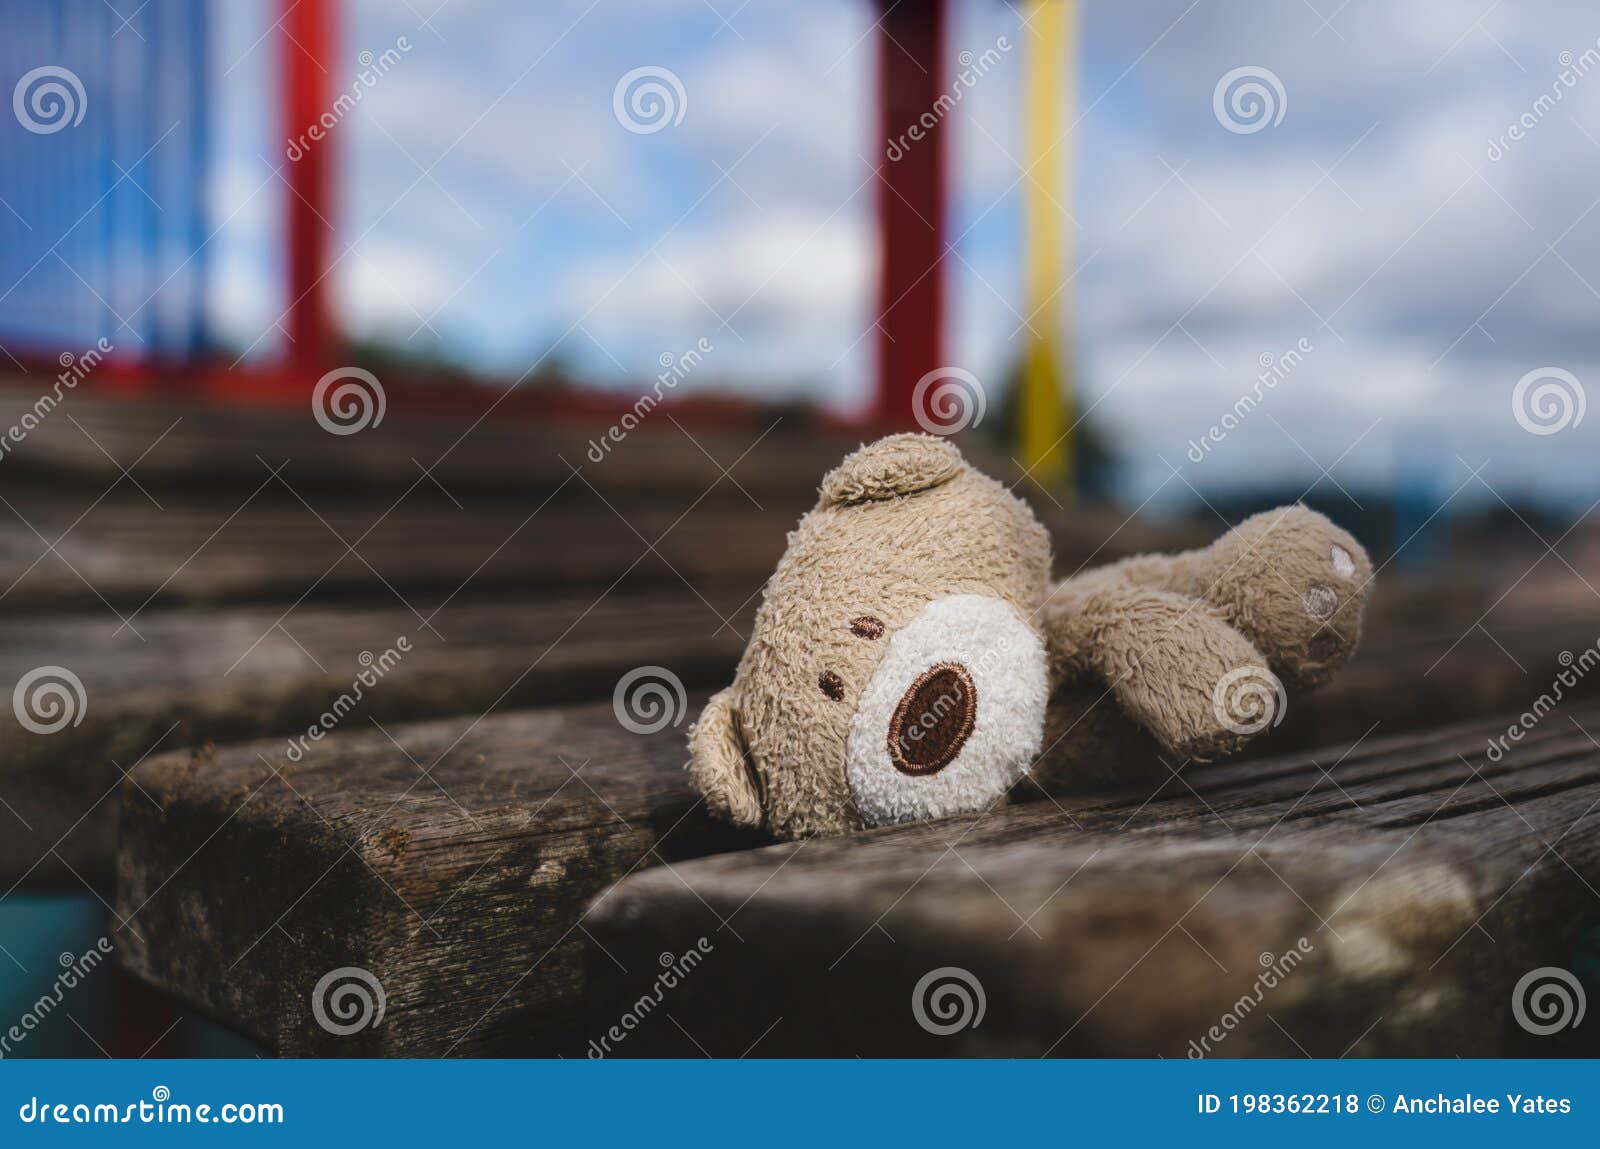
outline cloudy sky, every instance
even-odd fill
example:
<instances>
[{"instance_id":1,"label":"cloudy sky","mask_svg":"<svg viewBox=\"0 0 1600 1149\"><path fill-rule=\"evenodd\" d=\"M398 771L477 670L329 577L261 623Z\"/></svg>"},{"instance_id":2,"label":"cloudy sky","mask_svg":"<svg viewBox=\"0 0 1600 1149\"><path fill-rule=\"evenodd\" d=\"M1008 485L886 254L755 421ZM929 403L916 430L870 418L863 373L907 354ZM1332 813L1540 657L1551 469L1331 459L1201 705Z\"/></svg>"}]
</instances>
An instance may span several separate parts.
<instances>
[{"instance_id":1,"label":"cloudy sky","mask_svg":"<svg viewBox=\"0 0 1600 1149\"><path fill-rule=\"evenodd\" d=\"M1480 471L1497 490L1587 503L1596 494L1598 413L1553 434L1534 434L1514 417L1513 394L1522 377L1572 393L1600 376L1600 84L1600 15L1591 4L1478 0L1196 0L1084 2L1074 128L1060 154L1073 168L1070 305L1035 322L1071 323L1080 402L1125 454L1128 495L1165 497L1246 482L1403 483L1447 494ZM548 0L438 0L361 0L347 4L344 55L412 46L332 135L343 170L336 300L351 331L453 355L513 378L552 355L599 386L629 389L704 336L717 348L689 387L817 397L842 412L859 411L870 393L870 305L876 273L870 160L882 154L872 115L873 9L865 0ZM1022 346L1020 50L1005 53L952 114L951 363L1000 381ZM270 177L285 143L262 98L277 77L272 3L229 3L215 32L222 83L213 210L231 222L219 238L217 325L232 342L268 354L282 301L275 233L281 205ZM682 120L647 135L626 131L612 109L618 79L643 66L669 69L682 83ZM1239 67L1268 71L1282 86L1269 125L1231 132L1214 106L1219 80ZM951 55L1028 37L1019 9L1000 0L955 0ZM1262 360L1304 342L1312 350L1196 463L1190 446L1252 389Z\"/></svg>"}]
</instances>

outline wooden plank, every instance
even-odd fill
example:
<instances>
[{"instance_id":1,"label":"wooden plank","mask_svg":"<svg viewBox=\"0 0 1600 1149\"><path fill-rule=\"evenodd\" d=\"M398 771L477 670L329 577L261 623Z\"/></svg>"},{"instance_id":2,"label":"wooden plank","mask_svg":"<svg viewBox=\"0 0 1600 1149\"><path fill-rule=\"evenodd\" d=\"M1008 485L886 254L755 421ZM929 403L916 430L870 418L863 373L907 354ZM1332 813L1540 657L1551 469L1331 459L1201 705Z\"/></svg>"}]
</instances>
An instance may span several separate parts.
<instances>
[{"instance_id":1,"label":"wooden plank","mask_svg":"<svg viewBox=\"0 0 1600 1149\"><path fill-rule=\"evenodd\" d=\"M88 614L15 621L0 639L0 682L10 689L38 667L66 667L84 684L88 702L82 722L46 737L9 722L0 728L0 815L16 832L0 836L0 882L102 884L111 870L111 817L106 795L123 770L153 751L291 732L312 722L353 681L360 652L380 652L405 635L415 647L354 719L387 721L479 712L497 699L502 708L606 696L619 674L637 665L666 664L688 685L719 686L731 675L762 585L793 521L790 516L647 508L624 523L591 495L591 511L551 505L525 524L531 508L463 512L439 500L421 510L405 507L360 543L360 557L341 554L383 511L374 504L336 504L320 519L304 506L251 505L235 517L232 503L166 502L163 511L132 495L106 499L73 528L54 556L21 520L0 528L1 599L12 606L83 608ZM1083 554L1151 544L1153 533L1089 514L1071 533ZM47 540L79 514L74 501L51 498L39 504L59 513L36 523ZM284 605L172 607L281 597ZM524 596L542 588L552 597L531 602Z\"/></svg>"},{"instance_id":2,"label":"wooden plank","mask_svg":"<svg viewBox=\"0 0 1600 1149\"><path fill-rule=\"evenodd\" d=\"M612 595L572 594L548 600L490 602L416 603L434 629L424 628L409 608L265 607L156 612L138 621L142 638L127 630L116 636L111 616L12 621L0 646L0 682L8 690L36 667L54 665L70 669L83 685L82 720L49 734L34 733L11 719L0 725L0 799L8 831L0 836L0 878L11 883L106 882L112 868L114 802L108 796L124 772L152 752L301 732L338 705L340 729L363 729L425 718L608 697L622 674L637 666L664 665L688 687L716 687L726 680L742 648L756 604L738 591L707 590L705 602L681 586L678 591ZM392 667L368 687L358 679L373 661ZM337 700L357 698L348 710Z\"/></svg>"},{"instance_id":3,"label":"wooden plank","mask_svg":"<svg viewBox=\"0 0 1600 1149\"><path fill-rule=\"evenodd\" d=\"M1600 920L1600 742L1600 708L1552 712L1500 763L1486 760L1487 739L1505 732L1505 720L1364 742L1348 750L1194 769L1156 795L1117 794L1035 803L945 822L777 847L634 874L597 900L584 922L591 939L589 1037L600 1037L648 996L652 1003L614 1051L630 1055L777 1055L1421 1056L1595 1053L1594 1035L1581 1029L1535 1038L1516 1025L1510 1003L1515 982L1537 966L1570 966ZM940 1035L920 1025L912 1005L921 979L949 966L984 995L983 1019ZM697 946L711 952L656 1003L656 956Z\"/></svg>"},{"instance_id":4,"label":"wooden plank","mask_svg":"<svg viewBox=\"0 0 1600 1149\"><path fill-rule=\"evenodd\" d=\"M21 498L8 491L0 527L0 591L6 604L79 609L116 608L125 616L139 607L275 599L316 599L453 593L465 587L475 593L549 587L738 580L751 590L767 577L782 551L794 514L661 504L615 512L591 495L585 504L453 506L441 495L416 495L397 509L381 502L303 504L280 490L277 497L243 500L167 496L159 508L135 495L106 498L85 513L85 499Z\"/></svg>"},{"instance_id":5,"label":"wooden plank","mask_svg":"<svg viewBox=\"0 0 1600 1149\"><path fill-rule=\"evenodd\" d=\"M1331 683L1313 693L1291 701L1283 724L1250 748L1254 757L1340 742L1378 725L1380 730L1393 731L1438 725L1495 713L1530 702L1546 690L1565 664L1562 660L1600 643L1600 618L1592 605L1557 613L1534 604L1515 610L1503 606L1487 619L1487 629L1456 617L1447 623L1405 623L1402 608L1380 593L1373 602L1393 622L1369 624L1355 659ZM1600 694L1600 684L1581 677L1567 697L1582 698Z\"/></svg>"},{"instance_id":6,"label":"wooden plank","mask_svg":"<svg viewBox=\"0 0 1600 1149\"><path fill-rule=\"evenodd\" d=\"M671 726L651 735L625 731L609 704L403 726L341 735L316 744L300 762L289 761L279 740L151 759L120 794L121 842L117 880L118 952L126 966L148 982L285 1054L367 1055L404 1053L430 1056L554 1051L570 1032L582 985L581 911L588 897L633 868L755 843L705 818L683 772L682 730ZM382 984L387 1004L382 1024L345 1036L322 1028L311 1007L313 990L326 973L352 965L369 971Z\"/></svg>"},{"instance_id":7,"label":"wooden plank","mask_svg":"<svg viewBox=\"0 0 1600 1149\"><path fill-rule=\"evenodd\" d=\"M126 768L153 751L299 731L351 686L362 652L381 652L404 635L414 649L350 717L356 724L477 713L500 697L499 709L604 697L622 672L639 665L666 664L687 686L717 687L731 674L756 604L747 596L708 587L698 596L683 587L640 595L568 596L549 601L455 602L436 615L434 602L414 604L439 632L426 631L410 608L268 607L156 612L119 636L109 616L15 622L0 643L0 683L16 683L36 667L61 664L78 675L89 701L82 722L44 738L10 722L0 727L0 798L10 810L16 832L0 838L0 879L38 884L70 879L69 869L98 885L110 871L110 810L97 805ZM1530 698L1575 629L1556 620L1532 626L1501 626L1499 639L1475 631L1457 645L1447 631L1401 645L1377 641L1330 687L1296 703L1283 726L1262 743L1258 755L1353 738L1378 721L1391 729L1462 718Z\"/></svg>"},{"instance_id":8,"label":"wooden plank","mask_svg":"<svg viewBox=\"0 0 1600 1149\"><path fill-rule=\"evenodd\" d=\"M273 991L273 968L307 936L320 939L311 966L342 953L383 962L386 986L409 1002L422 1002L434 966L511 971L499 980L480 972L474 1007L491 1015L462 1040L457 1052L496 1053L529 1048L505 1015L527 1010L543 1018L544 1001L516 979L533 959L521 948L508 964L500 918L513 913L500 895L517 881L507 865L542 866L553 815L537 808L563 782L569 797L583 787L525 731L550 722L571 736L555 754L646 778L671 800L664 821L688 808L679 775L683 757L681 727L633 743L618 737L608 706L522 715L493 714L475 729L491 749L481 770L452 754L447 789L471 816L429 791L408 797L381 831L391 841L426 840L428 850L394 857L369 842L358 853L373 871L333 849L323 819L338 823L348 842L393 802L395 779L414 780L429 754L459 722L391 727L404 751L370 731L335 734L301 764L285 763L282 741L224 748L211 757L166 756L135 771L141 790L123 787L118 907L151 942L129 951L140 975L283 1051L354 1050L305 1025L281 994L305 994L299 981ZM1319 778L1303 757L1207 767L1153 791L1060 799L1085 825L1108 834L1186 809L1196 787L1227 821L1252 826ZM1415 677L1446 647L1442 639L1408 651L1409 663L1387 652L1370 667L1385 683L1361 692L1363 710L1319 712L1313 695L1289 719L1317 731L1342 729L1344 739L1358 739L1374 721L1418 721L1411 699L1393 685ZM442 1053L460 1038L466 1022L443 1006L416 1023L369 1038L362 1051ZM1390 737L1387 727L1368 737L1336 774L1355 793L1345 771L1409 770L1405 753L1435 755ZM528 906L517 921L548 946L580 922L582 898L547 912ZM1547 661L1527 660L1542 681L1553 654L1574 632L1568 627L1501 634L1513 651L1536 643ZM359 902L299 898L308 881L338 861L349 880L338 897L361 897ZM255 907L287 910L293 942L277 930L264 954L240 955L268 925ZM708 828L699 812L686 818L662 853L692 856ZM448 903L450 950L408 916L400 897L426 915ZM1468 640L1460 659L1447 659L1435 674L1466 684L1486 657ZM253 872L244 911L237 860L253 851L270 853L274 866ZM488 886L457 894L463 874L495 857ZM552 1019L542 1049L564 1051L576 1031ZM563 878L596 892L610 874L576 866ZM605 864L639 862L642 838L626 838L627 849L605 854ZM622 827L591 819L587 832L599 851ZM1538 695L1527 679L1502 679L1515 705ZM1297 824L1339 793L1307 795ZM1029 817L1051 817L1055 802L1040 799ZM285 782L273 780L257 753L284 770ZM570 995L549 1011L570 1020ZM504 766L507 757L529 763L526 774ZM1451 744L1470 754L1476 733ZM489 986L513 993L496 1006ZM244 805L262 779L273 783ZM576 973L561 992L576 992ZM502 816L488 827L483 811ZM1337 752L1317 758L1330 768Z\"/></svg>"},{"instance_id":9,"label":"wooden plank","mask_svg":"<svg viewBox=\"0 0 1600 1149\"><path fill-rule=\"evenodd\" d=\"M249 491L265 476L263 462L294 461L286 476L312 490L402 490L418 480L424 466L456 496L546 493L570 477L569 463L584 470L587 479L613 499L641 490L691 498L715 486L714 497L750 504L722 474L722 467L759 500L794 492L813 492L822 474L857 444L857 437L817 428L794 416L751 416L746 427L676 426L667 411L656 411L617 443L606 440L609 419L580 424L456 415L416 416L390 410L379 425L352 435L330 435L315 422L309 399L288 409L230 407L172 400L130 402L70 391L62 404L7 452L3 464L10 475L78 485L97 493L119 478L125 465L144 486L159 491L199 487ZM49 387L49 380L0 376L0 429L15 425ZM760 448L739 458L771 426Z\"/></svg>"},{"instance_id":10,"label":"wooden plank","mask_svg":"<svg viewBox=\"0 0 1600 1149\"><path fill-rule=\"evenodd\" d=\"M457 503L436 488L397 489L393 500L308 495L297 483L284 487L261 471L257 490L224 496L189 493L145 496L123 489L102 498L28 487L0 492L0 601L13 607L131 610L151 606L310 598L504 592L557 587L735 582L752 593L772 571L799 516L815 498L810 486L757 506L716 504L662 490L644 490L620 501L573 481L565 496ZM1051 516L1059 566L1068 570L1146 550L1183 548L1202 541L1192 529L1126 524L1110 511Z\"/></svg>"}]
</instances>

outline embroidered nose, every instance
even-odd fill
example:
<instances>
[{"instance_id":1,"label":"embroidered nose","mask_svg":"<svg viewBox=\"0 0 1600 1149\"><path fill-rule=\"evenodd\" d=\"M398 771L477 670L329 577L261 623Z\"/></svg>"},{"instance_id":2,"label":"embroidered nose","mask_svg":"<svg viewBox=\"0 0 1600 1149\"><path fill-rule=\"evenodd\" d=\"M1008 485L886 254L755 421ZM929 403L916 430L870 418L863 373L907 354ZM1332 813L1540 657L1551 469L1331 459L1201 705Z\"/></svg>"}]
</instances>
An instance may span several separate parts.
<instances>
[{"instance_id":1,"label":"embroidered nose","mask_svg":"<svg viewBox=\"0 0 1600 1149\"><path fill-rule=\"evenodd\" d=\"M966 667L958 663L944 662L932 666L913 681L902 697L891 718L888 733L888 752L896 769L909 776L926 776L936 774L955 759L973 730L978 703L975 685Z\"/></svg>"}]
</instances>

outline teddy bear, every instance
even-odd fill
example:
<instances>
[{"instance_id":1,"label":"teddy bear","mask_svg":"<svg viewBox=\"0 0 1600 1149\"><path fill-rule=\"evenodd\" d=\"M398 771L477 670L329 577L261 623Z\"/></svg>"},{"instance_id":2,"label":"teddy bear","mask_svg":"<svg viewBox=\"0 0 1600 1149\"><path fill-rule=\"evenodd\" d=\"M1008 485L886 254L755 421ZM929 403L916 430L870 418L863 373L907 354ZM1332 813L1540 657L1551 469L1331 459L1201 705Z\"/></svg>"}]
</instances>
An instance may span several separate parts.
<instances>
[{"instance_id":1,"label":"teddy bear","mask_svg":"<svg viewBox=\"0 0 1600 1149\"><path fill-rule=\"evenodd\" d=\"M1356 648L1372 570L1363 547L1325 517L1297 504L1254 515L1203 548L1175 555L1140 555L1052 582L1049 536L1029 507L1002 484L971 466L949 439L916 433L892 435L857 449L823 479L815 507L802 518L769 582L732 684L711 697L689 733L689 772L713 815L788 840L983 811L1031 784L1046 790L1133 781L1133 769L1162 772L1232 754L1282 718L1288 694L1324 683Z\"/></svg>"}]
</instances>

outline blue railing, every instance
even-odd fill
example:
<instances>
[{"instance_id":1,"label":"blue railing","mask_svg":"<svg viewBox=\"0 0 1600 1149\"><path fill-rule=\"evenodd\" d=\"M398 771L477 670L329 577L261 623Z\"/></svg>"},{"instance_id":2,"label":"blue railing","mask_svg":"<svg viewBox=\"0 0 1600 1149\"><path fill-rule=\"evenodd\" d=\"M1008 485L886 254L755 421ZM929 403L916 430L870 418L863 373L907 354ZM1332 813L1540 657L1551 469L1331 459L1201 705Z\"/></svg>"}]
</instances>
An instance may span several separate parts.
<instances>
[{"instance_id":1,"label":"blue railing","mask_svg":"<svg viewBox=\"0 0 1600 1149\"><path fill-rule=\"evenodd\" d=\"M0 260L0 342L12 356L80 350L103 336L131 357L193 356L205 347L206 217L209 91L206 0L56 0L0 0Z\"/></svg>"}]
</instances>

